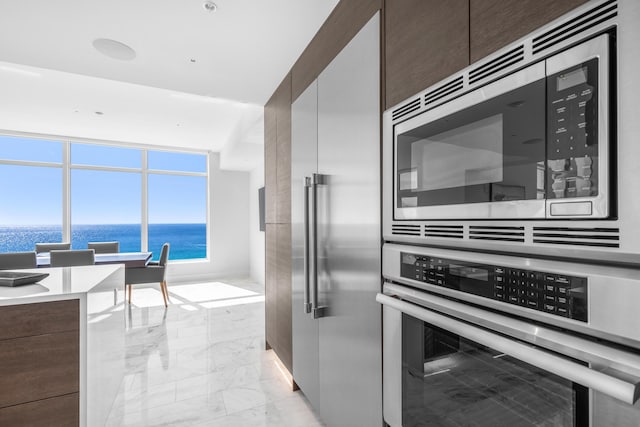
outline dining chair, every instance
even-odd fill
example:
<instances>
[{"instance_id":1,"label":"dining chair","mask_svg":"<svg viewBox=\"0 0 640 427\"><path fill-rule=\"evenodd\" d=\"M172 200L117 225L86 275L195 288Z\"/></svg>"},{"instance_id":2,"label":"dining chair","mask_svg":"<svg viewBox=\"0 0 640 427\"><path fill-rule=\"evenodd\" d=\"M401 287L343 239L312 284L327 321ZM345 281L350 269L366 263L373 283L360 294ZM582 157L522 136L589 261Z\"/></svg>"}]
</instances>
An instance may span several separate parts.
<instances>
[{"instance_id":1,"label":"dining chair","mask_svg":"<svg viewBox=\"0 0 640 427\"><path fill-rule=\"evenodd\" d=\"M170 246L169 243L165 243L162 248L158 262L149 262L146 267L134 268L125 268L125 283L128 296L128 302L131 303L132 285L137 284L159 282L165 305L167 307L169 299L167 286L165 278L166 274L166 266L168 259Z\"/></svg>"},{"instance_id":2,"label":"dining chair","mask_svg":"<svg viewBox=\"0 0 640 427\"><path fill-rule=\"evenodd\" d=\"M35 248L36 253L44 253L49 252L53 250L71 250L71 243L36 243Z\"/></svg>"},{"instance_id":3,"label":"dining chair","mask_svg":"<svg viewBox=\"0 0 640 427\"><path fill-rule=\"evenodd\" d=\"M112 241L110 242L89 242L87 245L88 249L94 249L96 254L109 253L119 253L119 241Z\"/></svg>"},{"instance_id":4,"label":"dining chair","mask_svg":"<svg viewBox=\"0 0 640 427\"><path fill-rule=\"evenodd\" d=\"M4 253L0 254L0 270L14 269L37 268L36 251L29 251L27 252L16 252Z\"/></svg>"},{"instance_id":5,"label":"dining chair","mask_svg":"<svg viewBox=\"0 0 640 427\"><path fill-rule=\"evenodd\" d=\"M87 249L85 250L54 250L50 251L50 267L67 267L74 266L95 265L95 253L93 249Z\"/></svg>"}]
</instances>

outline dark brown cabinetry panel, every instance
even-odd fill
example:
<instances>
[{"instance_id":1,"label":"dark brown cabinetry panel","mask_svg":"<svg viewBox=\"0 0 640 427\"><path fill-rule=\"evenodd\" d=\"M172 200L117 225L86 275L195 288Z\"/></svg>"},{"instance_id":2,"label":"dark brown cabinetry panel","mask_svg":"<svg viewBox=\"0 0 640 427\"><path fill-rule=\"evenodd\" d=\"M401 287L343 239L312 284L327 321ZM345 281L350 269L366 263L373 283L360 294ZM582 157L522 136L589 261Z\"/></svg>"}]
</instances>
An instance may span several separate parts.
<instances>
[{"instance_id":1,"label":"dark brown cabinetry panel","mask_svg":"<svg viewBox=\"0 0 640 427\"><path fill-rule=\"evenodd\" d=\"M557 18L576 7L586 2L588 0L470 0L470 58L472 63L524 36L530 32Z\"/></svg>"},{"instance_id":2,"label":"dark brown cabinetry panel","mask_svg":"<svg viewBox=\"0 0 640 427\"><path fill-rule=\"evenodd\" d=\"M276 264L277 260L277 228L276 224L272 224L266 223L265 248L265 326L265 333L267 348L278 348L278 340L276 320L277 310L276 302L277 294L277 268Z\"/></svg>"},{"instance_id":3,"label":"dark brown cabinetry panel","mask_svg":"<svg viewBox=\"0 0 640 427\"><path fill-rule=\"evenodd\" d=\"M0 407L8 406L73 393L79 391L79 335L77 330L63 333L41 335L0 341Z\"/></svg>"},{"instance_id":4,"label":"dark brown cabinetry panel","mask_svg":"<svg viewBox=\"0 0 640 427\"><path fill-rule=\"evenodd\" d=\"M325 68L382 6L382 0L342 0L336 6L294 65L291 71L292 77L292 103L314 81ZM387 0L387 3L396 1L398 0Z\"/></svg>"},{"instance_id":5,"label":"dark brown cabinetry panel","mask_svg":"<svg viewBox=\"0 0 640 427\"><path fill-rule=\"evenodd\" d=\"M69 300L44 303L26 304L9 306L5 306L0 309L0 325L6 325L0 329L0 340L69 331L75 330L79 330L79 300Z\"/></svg>"},{"instance_id":6,"label":"dark brown cabinetry panel","mask_svg":"<svg viewBox=\"0 0 640 427\"><path fill-rule=\"evenodd\" d=\"M264 162L265 184L265 223L276 223L277 199L277 191L276 176L277 165L276 161L277 129L277 122L276 117L277 111L273 96L264 107Z\"/></svg>"},{"instance_id":7,"label":"dark brown cabinetry panel","mask_svg":"<svg viewBox=\"0 0 640 427\"><path fill-rule=\"evenodd\" d=\"M277 205L276 222L282 224L290 223L291 219L291 198L290 194L291 166L291 75L289 73L276 91L277 99L276 107L277 111L276 118L277 139L276 150L277 165L276 172L277 198Z\"/></svg>"},{"instance_id":8,"label":"dark brown cabinetry panel","mask_svg":"<svg viewBox=\"0 0 640 427\"><path fill-rule=\"evenodd\" d=\"M276 326L278 333L278 347L274 349L282 362L289 371L292 372L292 310L291 277L291 224L277 224L277 247L276 252L277 256L276 267L277 295L276 293Z\"/></svg>"},{"instance_id":9,"label":"dark brown cabinetry panel","mask_svg":"<svg viewBox=\"0 0 640 427\"><path fill-rule=\"evenodd\" d=\"M79 424L79 393L74 393L67 395L8 407L0 409L0 426L15 426L48 427L52 426L61 427L77 427Z\"/></svg>"},{"instance_id":10,"label":"dark brown cabinetry panel","mask_svg":"<svg viewBox=\"0 0 640 427\"><path fill-rule=\"evenodd\" d=\"M469 64L469 0L386 0L385 5L385 56L386 92L385 109L389 108L418 92L464 68Z\"/></svg>"}]
</instances>

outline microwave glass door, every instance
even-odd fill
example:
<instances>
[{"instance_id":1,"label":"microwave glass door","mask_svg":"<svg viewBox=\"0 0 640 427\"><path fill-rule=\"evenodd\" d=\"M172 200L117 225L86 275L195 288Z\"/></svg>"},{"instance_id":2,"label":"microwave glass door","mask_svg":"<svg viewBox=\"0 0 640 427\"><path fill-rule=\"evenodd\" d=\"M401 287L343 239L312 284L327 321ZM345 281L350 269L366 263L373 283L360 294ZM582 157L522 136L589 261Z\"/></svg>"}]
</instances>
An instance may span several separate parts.
<instances>
[{"instance_id":1,"label":"microwave glass door","mask_svg":"<svg viewBox=\"0 0 640 427\"><path fill-rule=\"evenodd\" d=\"M450 426L473 425L479 427L507 426L512 427L537 426L588 426L589 408L589 389L479 344L405 314L402 314L402 427L421 426Z\"/></svg>"},{"instance_id":2,"label":"microwave glass door","mask_svg":"<svg viewBox=\"0 0 640 427\"><path fill-rule=\"evenodd\" d=\"M398 135L396 140L397 184L396 193L397 208L438 206L490 202L543 199L545 190L545 135L546 87L544 78L493 98L404 132Z\"/></svg>"}]
</instances>

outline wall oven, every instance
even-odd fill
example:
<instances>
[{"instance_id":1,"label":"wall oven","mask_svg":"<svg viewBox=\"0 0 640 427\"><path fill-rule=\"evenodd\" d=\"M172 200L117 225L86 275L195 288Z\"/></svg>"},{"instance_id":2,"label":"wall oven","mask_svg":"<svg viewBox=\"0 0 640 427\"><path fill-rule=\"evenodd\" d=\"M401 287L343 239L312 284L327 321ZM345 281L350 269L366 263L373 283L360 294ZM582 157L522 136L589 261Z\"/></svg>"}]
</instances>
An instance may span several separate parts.
<instances>
[{"instance_id":1,"label":"wall oven","mask_svg":"<svg viewBox=\"0 0 640 427\"><path fill-rule=\"evenodd\" d=\"M626 237L640 227L637 162L640 157L640 144L636 144L640 126L630 113L636 110L640 87L637 71L640 66L640 58L634 53L640 36L640 5L634 0L592 1L385 112L383 135L383 224L385 240L444 246L459 246L488 250L544 254L632 263L639 263L640 239Z\"/></svg>"},{"instance_id":2,"label":"wall oven","mask_svg":"<svg viewBox=\"0 0 640 427\"><path fill-rule=\"evenodd\" d=\"M534 259L400 245L386 245L383 250L384 286L377 299L383 306L383 377L385 388L383 409L385 422L392 426L581 426L640 426L640 329L635 302L640 296L640 279L636 270L610 267L599 268L564 262L544 262Z\"/></svg>"}]
</instances>

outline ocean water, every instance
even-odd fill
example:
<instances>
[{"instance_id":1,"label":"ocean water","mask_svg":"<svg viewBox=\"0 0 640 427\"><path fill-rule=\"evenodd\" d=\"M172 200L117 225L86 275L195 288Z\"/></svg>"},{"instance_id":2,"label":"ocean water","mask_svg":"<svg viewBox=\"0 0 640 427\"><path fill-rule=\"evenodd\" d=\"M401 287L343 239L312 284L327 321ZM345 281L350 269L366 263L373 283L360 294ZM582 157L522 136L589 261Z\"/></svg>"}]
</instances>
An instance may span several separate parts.
<instances>
[{"instance_id":1,"label":"ocean water","mask_svg":"<svg viewBox=\"0 0 640 427\"><path fill-rule=\"evenodd\" d=\"M153 259L158 259L162 245L166 242L170 243L170 260L206 258L206 224L149 224L148 241L148 248L153 254ZM141 239L141 226L134 224L121 224L103 225L76 225L72 227L72 249L85 249L89 241L120 241L120 252L135 252L140 251ZM29 251L34 250L36 242L62 242L62 231L60 226L40 225L42 226L0 226L0 252Z\"/></svg>"}]
</instances>

